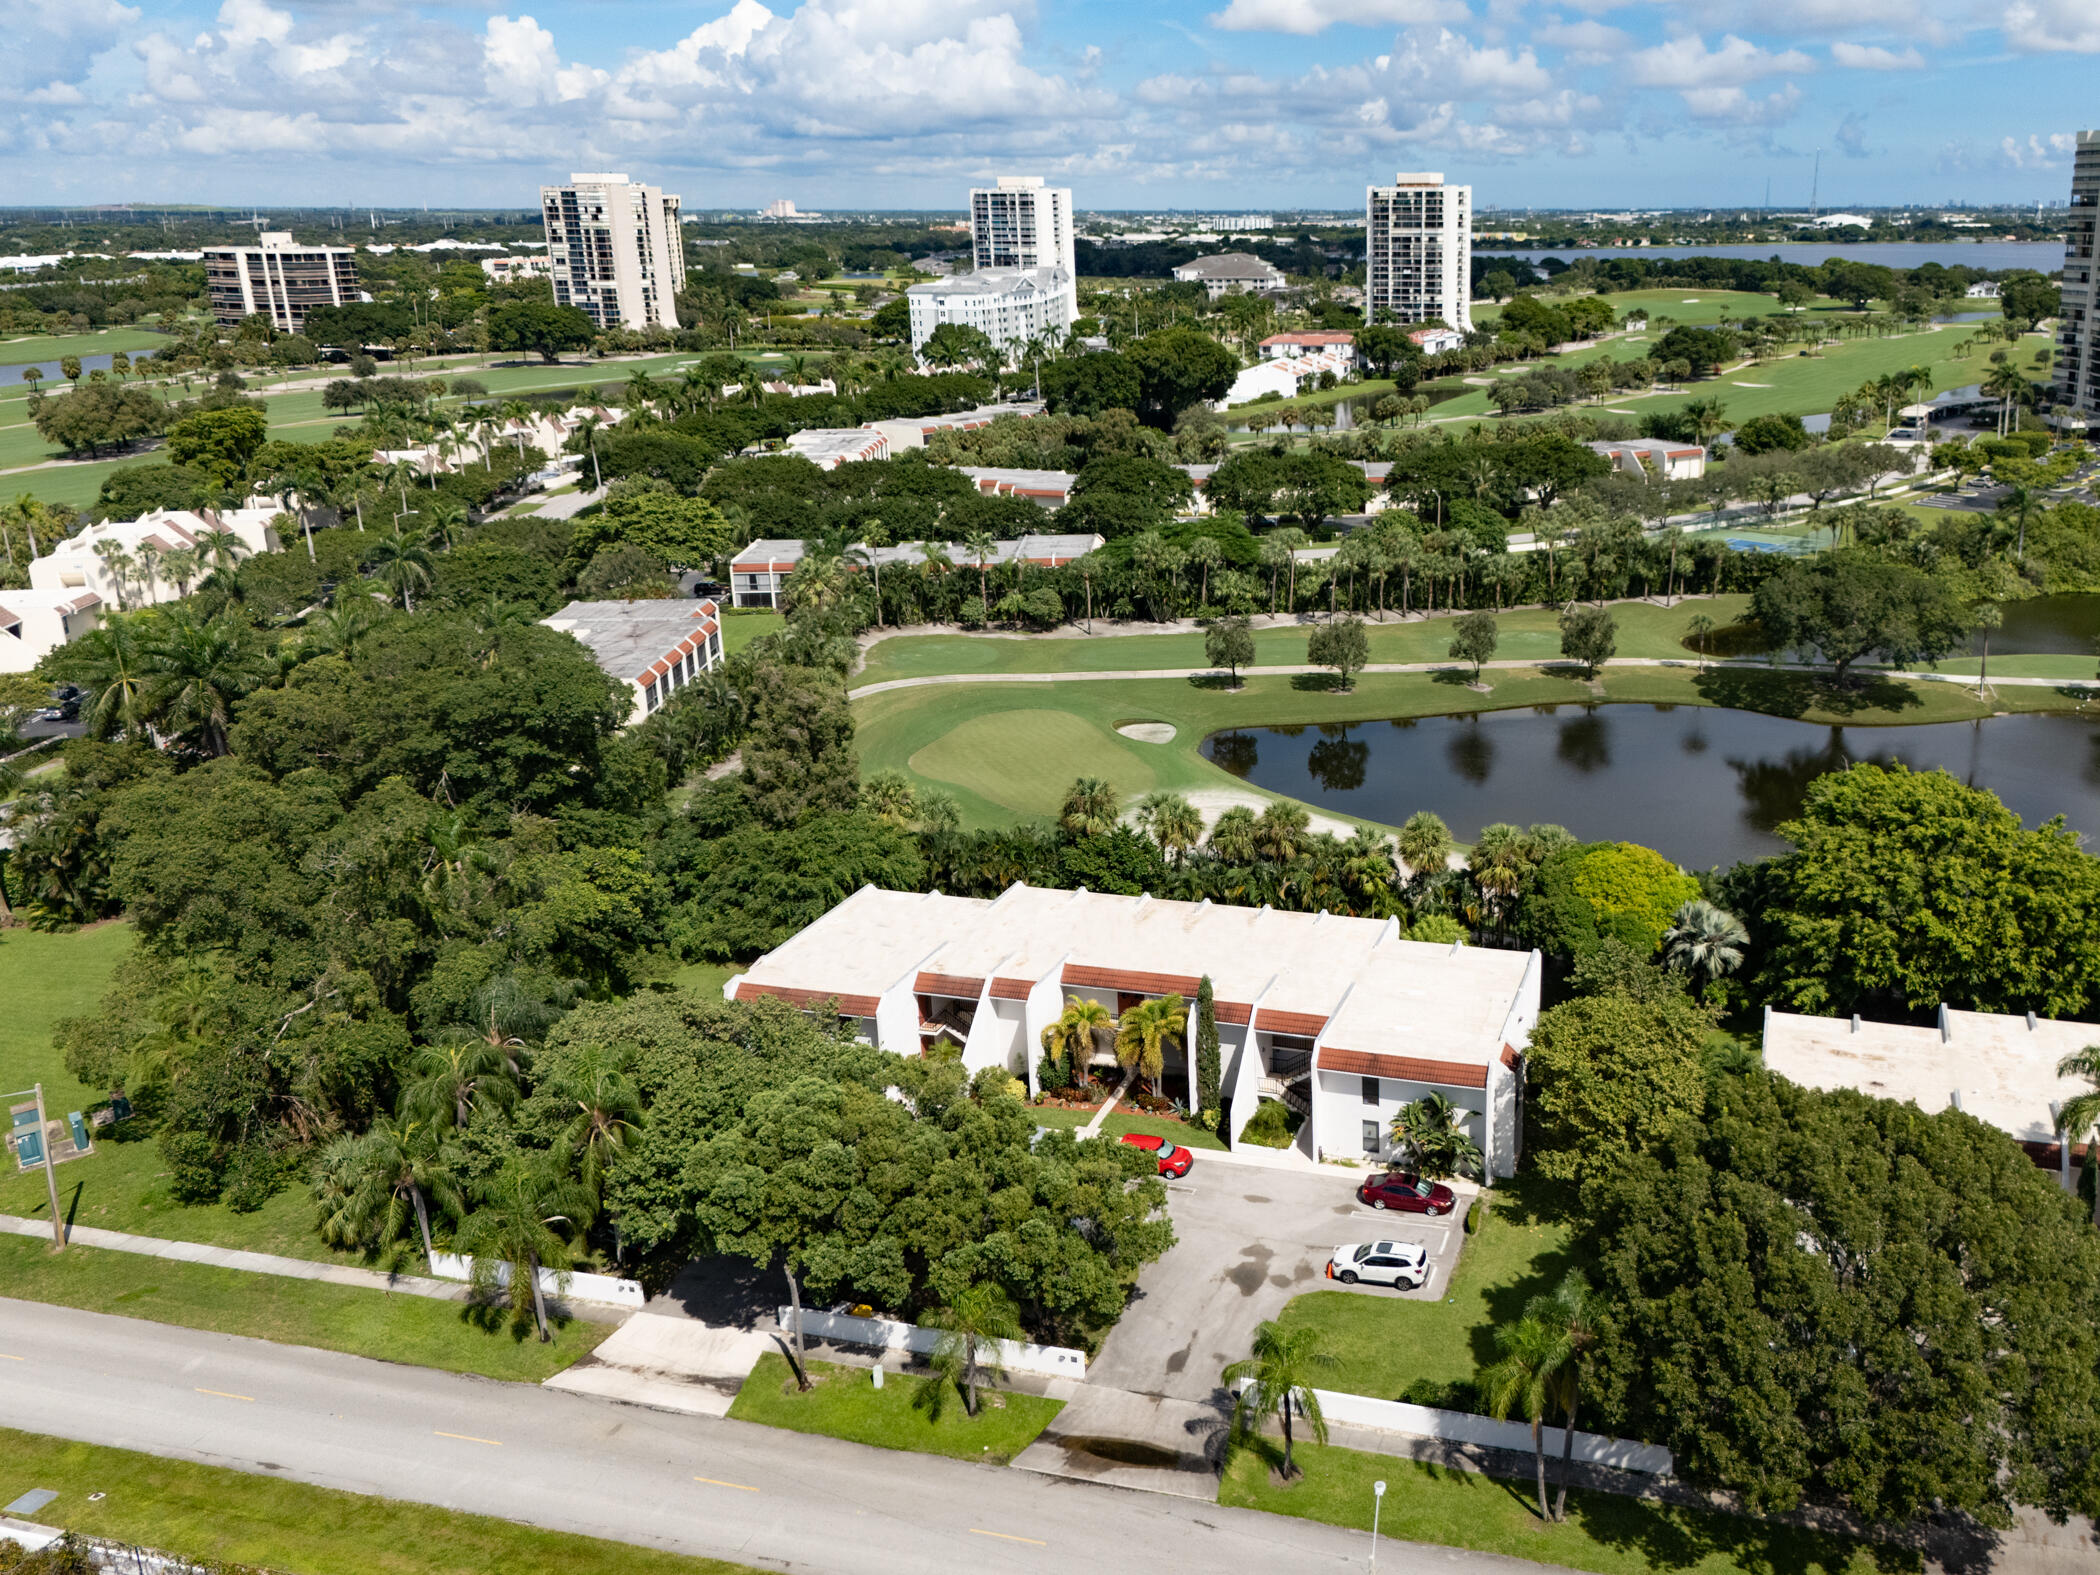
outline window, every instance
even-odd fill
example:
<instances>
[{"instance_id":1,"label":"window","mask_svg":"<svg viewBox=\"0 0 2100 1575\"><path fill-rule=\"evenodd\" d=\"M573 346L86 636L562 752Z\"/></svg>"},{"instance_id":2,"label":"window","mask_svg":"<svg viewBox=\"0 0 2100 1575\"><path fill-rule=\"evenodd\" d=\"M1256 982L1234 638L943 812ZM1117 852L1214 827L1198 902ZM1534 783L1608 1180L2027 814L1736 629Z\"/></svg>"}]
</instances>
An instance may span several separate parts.
<instances>
[{"instance_id":1,"label":"window","mask_svg":"<svg viewBox=\"0 0 2100 1575\"><path fill-rule=\"evenodd\" d=\"M1382 1134L1380 1123L1374 1120L1366 1120L1361 1123L1363 1151L1369 1155L1375 1155L1380 1152Z\"/></svg>"},{"instance_id":2,"label":"window","mask_svg":"<svg viewBox=\"0 0 2100 1575\"><path fill-rule=\"evenodd\" d=\"M1380 1086L1378 1077L1367 1076L1362 1079L1362 1103L1367 1106L1377 1106L1380 1101Z\"/></svg>"}]
</instances>

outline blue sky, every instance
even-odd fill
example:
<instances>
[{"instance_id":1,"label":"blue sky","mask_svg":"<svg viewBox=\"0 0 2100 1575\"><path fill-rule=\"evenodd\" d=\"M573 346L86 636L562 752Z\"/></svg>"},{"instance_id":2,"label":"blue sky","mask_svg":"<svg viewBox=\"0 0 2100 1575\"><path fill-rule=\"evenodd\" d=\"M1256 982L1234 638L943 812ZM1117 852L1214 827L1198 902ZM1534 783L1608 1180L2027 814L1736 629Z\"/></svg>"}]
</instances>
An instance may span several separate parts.
<instances>
[{"instance_id":1,"label":"blue sky","mask_svg":"<svg viewBox=\"0 0 2100 1575\"><path fill-rule=\"evenodd\" d=\"M166 201L467 206L533 203L538 183L576 169L621 168L681 192L689 208L749 208L783 195L807 208L959 206L967 186L999 172L1039 173L1071 186L1080 208L1359 206L1366 181L1431 168L1473 184L1482 207L1735 205L1804 205L1820 149L1823 205L2063 198L2071 134L2100 120L2100 0L1197 0L1193 3L1027 0L535 0L514 5L337 0L7 0L9 47L0 53L0 203Z\"/></svg>"}]
</instances>

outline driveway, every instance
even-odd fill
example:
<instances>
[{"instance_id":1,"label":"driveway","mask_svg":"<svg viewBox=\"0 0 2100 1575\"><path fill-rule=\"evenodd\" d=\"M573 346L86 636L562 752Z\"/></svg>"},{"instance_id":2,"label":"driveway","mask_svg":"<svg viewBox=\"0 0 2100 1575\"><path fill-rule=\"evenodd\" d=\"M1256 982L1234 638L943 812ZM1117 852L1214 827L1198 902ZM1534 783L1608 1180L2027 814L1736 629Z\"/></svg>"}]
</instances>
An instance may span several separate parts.
<instances>
[{"instance_id":1,"label":"driveway","mask_svg":"<svg viewBox=\"0 0 2100 1575\"><path fill-rule=\"evenodd\" d=\"M1089 1368L1087 1382L1172 1399L1201 1402L1214 1396L1222 1367L1247 1355L1254 1330L1298 1295L1322 1288L1384 1298L1438 1299L1446 1295L1462 1243L1462 1210L1440 1218L1376 1211L1355 1202L1354 1189L1365 1173L1335 1169L1308 1175L1234 1165L1197 1151L1197 1163L1187 1179L1167 1184L1178 1245L1142 1273L1135 1298ZM1431 1273L1420 1291L1404 1292L1384 1287L1345 1287L1324 1277L1325 1264L1338 1245L1381 1240L1415 1243L1430 1252Z\"/></svg>"}]
</instances>

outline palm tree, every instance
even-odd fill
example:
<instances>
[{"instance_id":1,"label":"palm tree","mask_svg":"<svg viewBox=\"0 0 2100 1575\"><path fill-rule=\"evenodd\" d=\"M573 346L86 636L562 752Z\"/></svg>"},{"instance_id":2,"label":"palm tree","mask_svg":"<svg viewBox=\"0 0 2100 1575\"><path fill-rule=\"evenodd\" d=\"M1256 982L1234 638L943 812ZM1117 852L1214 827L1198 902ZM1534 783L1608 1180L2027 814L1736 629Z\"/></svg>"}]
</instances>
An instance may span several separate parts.
<instances>
[{"instance_id":1,"label":"palm tree","mask_svg":"<svg viewBox=\"0 0 2100 1575\"><path fill-rule=\"evenodd\" d=\"M641 1134L646 1119L639 1094L631 1080L627 1059L600 1046L589 1046L552 1081L554 1092L565 1107L575 1110L562 1134L562 1145L577 1158L579 1179L594 1199L601 1198L608 1168Z\"/></svg>"},{"instance_id":2,"label":"palm tree","mask_svg":"<svg viewBox=\"0 0 2100 1575\"><path fill-rule=\"evenodd\" d=\"M1440 873L1447 867L1452 841L1448 827L1438 815L1428 811L1417 811L1404 823L1398 837L1399 853L1413 883Z\"/></svg>"},{"instance_id":3,"label":"palm tree","mask_svg":"<svg viewBox=\"0 0 2100 1575\"><path fill-rule=\"evenodd\" d=\"M1293 1475L1294 1413L1303 1415L1316 1441L1325 1444L1328 1430L1312 1381L1317 1370L1337 1366L1340 1360L1321 1344L1323 1332L1310 1326L1286 1330L1272 1320L1261 1323L1255 1332L1250 1357L1225 1366L1220 1379L1229 1386L1244 1382L1235 1399L1231 1431L1236 1441L1253 1437L1272 1415L1280 1419L1285 1442L1280 1474L1287 1480Z\"/></svg>"},{"instance_id":4,"label":"palm tree","mask_svg":"<svg viewBox=\"0 0 2100 1575\"><path fill-rule=\"evenodd\" d=\"M1483 1162L1480 1148L1461 1124L1465 1115L1438 1091L1402 1106L1390 1122L1390 1139L1414 1170L1429 1180L1442 1180L1467 1171L1478 1172Z\"/></svg>"},{"instance_id":5,"label":"palm tree","mask_svg":"<svg viewBox=\"0 0 2100 1575\"><path fill-rule=\"evenodd\" d=\"M331 1186L325 1196L320 1234L331 1245L389 1244L403 1235L412 1214L429 1266L434 1254L430 1223L430 1204L455 1217L463 1211L463 1201L434 1126L425 1121L381 1117L364 1136L338 1139L338 1165L323 1165L326 1173L349 1184L343 1191Z\"/></svg>"},{"instance_id":6,"label":"palm tree","mask_svg":"<svg viewBox=\"0 0 2100 1575\"><path fill-rule=\"evenodd\" d=\"M880 588L881 549L889 545L889 532L880 519L869 519L861 529L861 541L850 547L844 556L846 563L853 567L867 569L870 575L876 627L882 628L883 616Z\"/></svg>"},{"instance_id":7,"label":"palm tree","mask_svg":"<svg viewBox=\"0 0 2100 1575\"><path fill-rule=\"evenodd\" d=\"M518 1092L510 1059L501 1048L475 1038L451 1044L427 1046L415 1052L408 1065L411 1079L401 1094L402 1114L422 1118L440 1127L465 1128L475 1111L487 1114L508 1109L517 1102Z\"/></svg>"},{"instance_id":8,"label":"palm tree","mask_svg":"<svg viewBox=\"0 0 2100 1575\"><path fill-rule=\"evenodd\" d=\"M979 570L981 604L988 620L989 616L988 583L988 564L997 554L997 541L990 531L974 530L965 533L962 544L966 555L975 563Z\"/></svg>"},{"instance_id":9,"label":"palm tree","mask_svg":"<svg viewBox=\"0 0 2100 1575\"><path fill-rule=\"evenodd\" d=\"M1115 1048L1119 1064L1156 1087L1163 1070L1165 1047L1171 1043L1178 1048L1183 1040L1187 1016L1186 1003L1178 993L1145 1000L1123 1013L1117 1025Z\"/></svg>"},{"instance_id":10,"label":"palm tree","mask_svg":"<svg viewBox=\"0 0 2100 1575\"><path fill-rule=\"evenodd\" d=\"M951 1384L962 1394L967 1415L977 1415L977 1389L981 1376L996 1378L1006 1375L1000 1342L1020 1339L1021 1331L1014 1301L997 1284L972 1283L951 1300L922 1319L923 1324L945 1331L930 1357L933 1370L921 1392L937 1417L942 1386Z\"/></svg>"},{"instance_id":11,"label":"palm tree","mask_svg":"<svg viewBox=\"0 0 2100 1575\"><path fill-rule=\"evenodd\" d=\"M2088 1046L2063 1058L2057 1066L2058 1077L2082 1077L2089 1085L2088 1091L2074 1096L2062 1104L2057 1113L2056 1124L2062 1143L2074 1146L2082 1136L2087 1142L2086 1164L2100 1167L2100 1045ZM2093 1222L2100 1229L2100 1186L2096 1186Z\"/></svg>"},{"instance_id":12,"label":"palm tree","mask_svg":"<svg viewBox=\"0 0 2100 1575\"><path fill-rule=\"evenodd\" d=\"M2029 380L2014 366L2009 362L1998 365L1983 381L1980 390L1985 396L2000 400L1999 435L2003 436L2011 423L2011 413L2015 402L2024 402L2030 392Z\"/></svg>"},{"instance_id":13,"label":"palm tree","mask_svg":"<svg viewBox=\"0 0 2100 1575\"><path fill-rule=\"evenodd\" d=\"M1304 856L1310 846L1309 813L1302 805L1275 799L1269 803L1258 818L1255 827L1255 844L1260 857L1279 864L1288 864Z\"/></svg>"},{"instance_id":14,"label":"palm tree","mask_svg":"<svg viewBox=\"0 0 2100 1575\"><path fill-rule=\"evenodd\" d=\"M98 627L55 652L52 661L53 675L84 690L82 713L90 737L106 739L122 734L135 736L142 722L149 671L144 653L146 615L112 614Z\"/></svg>"},{"instance_id":15,"label":"palm tree","mask_svg":"<svg viewBox=\"0 0 2100 1575\"><path fill-rule=\"evenodd\" d=\"M1706 643L1715 626L1715 621L1708 615L1701 613L1693 616L1687 623L1687 632L1695 642L1699 653L1702 670L1706 660Z\"/></svg>"},{"instance_id":16,"label":"palm tree","mask_svg":"<svg viewBox=\"0 0 2100 1575\"><path fill-rule=\"evenodd\" d=\"M579 418L571 442L578 442L591 459L595 490L602 490L603 484L596 449L596 436L603 424L601 417L594 412L588 412ZM697 375L697 370L689 366L686 370L688 386Z\"/></svg>"},{"instance_id":17,"label":"palm tree","mask_svg":"<svg viewBox=\"0 0 2100 1575\"><path fill-rule=\"evenodd\" d=\"M1059 816L1059 827L1069 835L1076 837L1106 836L1116 828L1121 803L1116 790L1106 779L1083 777L1075 780L1064 797Z\"/></svg>"},{"instance_id":18,"label":"palm tree","mask_svg":"<svg viewBox=\"0 0 2100 1575\"><path fill-rule=\"evenodd\" d=\"M1103 1032L1114 1029L1115 1021L1105 1004L1090 998L1067 996L1064 1011L1058 1019L1043 1030L1041 1038L1044 1050L1052 1059L1070 1068L1076 1082L1085 1076Z\"/></svg>"},{"instance_id":19,"label":"palm tree","mask_svg":"<svg viewBox=\"0 0 2100 1575\"><path fill-rule=\"evenodd\" d=\"M1546 1493L1542 1427L1552 1395L1554 1374L1559 1362L1560 1335L1545 1323L1528 1314L1517 1322L1496 1327L1493 1335L1500 1358L1481 1374L1480 1386L1491 1416L1505 1421L1513 1411L1521 1411L1530 1424L1534 1444L1540 1519L1550 1521L1552 1517Z\"/></svg>"},{"instance_id":20,"label":"palm tree","mask_svg":"<svg viewBox=\"0 0 2100 1575\"><path fill-rule=\"evenodd\" d=\"M1483 828L1468 857L1468 870L1476 886L1498 919L1521 890L1537 861L1537 851L1532 839L1518 827L1505 823L1495 823Z\"/></svg>"},{"instance_id":21,"label":"palm tree","mask_svg":"<svg viewBox=\"0 0 2100 1575\"><path fill-rule=\"evenodd\" d=\"M1149 795L1138 806L1138 824L1152 838L1171 861L1180 864L1201 839L1203 827L1201 815L1183 795L1161 789Z\"/></svg>"},{"instance_id":22,"label":"palm tree","mask_svg":"<svg viewBox=\"0 0 2100 1575\"><path fill-rule=\"evenodd\" d=\"M917 795L909 779L896 768L887 768L872 774L861 790L861 804L864 809L898 829L908 829L914 822Z\"/></svg>"},{"instance_id":23,"label":"palm tree","mask_svg":"<svg viewBox=\"0 0 2100 1575\"><path fill-rule=\"evenodd\" d=\"M1736 917L1704 899L1693 899L1680 906L1662 940L1666 965L1700 976L1708 986L1740 966L1749 937L1746 929Z\"/></svg>"},{"instance_id":24,"label":"palm tree","mask_svg":"<svg viewBox=\"0 0 2100 1575\"><path fill-rule=\"evenodd\" d=\"M159 727L172 734L201 730L206 751L215 757L226 754L232 704L260 684L270 672L269 658L250 638L247 625L230 617L200 619L187 605L175 604L156 612L139 649L140 668L146 679L143 702L145 714Z\"/></svg>"},{"instance_id":25,"label":"palm tree","mask_svg":"<svg viewBox=\"0 0 2100 1575\"><path fill-rule=\"evenodd\" d=\"M369 560L375 568L375 577L399 598L405 611L413 613L413 593L418 588L427 588L432 582L433 558L426 546L398 529L374 544L369 553Z\"/></svg>"},{"instance_id":26,"label":"palm tree","mask_svg":"<svg viewBox=\"0 0 2100 1575\"><path fill-rule=\"evenodd\" d=\"M232 576L247 548L232 530L223 528L197 533L197 549L201 555L201 562L209 566L211 573L228 578Z\"/></svg>"},{"instance_id":27,"label":"palm tree","mask_svg":"<svg viewBox=\"0 0 2100 1575\"><path fill-rule=\"evenodd\" d=\"M422 509L426 541L431 547L441 550L451 550L468 523L467 507L455 498L444 496L429 500Z\"/></svg>"},{"instance_id":28,"label":"palm tree","mask_svg":"<svg viewBox=\"0 0 2100 1575\"><path fill-rule=\"evenodd\" d=\"M1563 1452L1554 1520L1564 1521L1576 1420L1591 1350L1597 1341L1595 1300L1589 1283L1580 1270L1570 1269L1552 1293L1532 1298L1524 1314L1554 1332L1556 1345L1548 1360L1556 1408L1563 1417Z\"/></svg>"},{"instance_id":29,"label":"palm tree","mask_svg":"<svg viewBox=\"0 0 2100 1575\"><path fill-rule=\"evenodd\" d=\"M1201 574L1200 604L1208 606L1208 580L1211 569L1224 559L1222 550L1215 539L1207 535L1201 535L1190 542L1187 549L1187 558L1190 563L1199 567Z\"/></svg>"},{"instance_id":30,"label":"palm tree","mask_svg":"<svg viewBox=\"0 0 2100 1575\"><path fill-rule=\"evenodd\" d=\"M456 1250L472 1258L471 1282L477 1295L493 1302L500 1294L510 1307L514 1324L522 1323L529 1312L543 1344L552 1340L539 1274L543 1268L559 1277L567 1274L574 1259L566 1234L580 1230L590 1217L591 1203L584 1190L546 1166L515 1158L477 1193L477 1206L465 1218L455 1236Z\"/></svg>"},{"instance_id":31,"label":"palm tree","mask_svg":"<svg viewBox=\"0 0 2100 1575\"><path fill-rule=\"evenodd\" d=\"M1207 846L1213 855L1229 863L1240 864L1251 863L1257 856L1256 838L1259 818L1252 809L1244 805L1234 805L1227 808L1211 828Z\"/></svg>"}]
</instances>

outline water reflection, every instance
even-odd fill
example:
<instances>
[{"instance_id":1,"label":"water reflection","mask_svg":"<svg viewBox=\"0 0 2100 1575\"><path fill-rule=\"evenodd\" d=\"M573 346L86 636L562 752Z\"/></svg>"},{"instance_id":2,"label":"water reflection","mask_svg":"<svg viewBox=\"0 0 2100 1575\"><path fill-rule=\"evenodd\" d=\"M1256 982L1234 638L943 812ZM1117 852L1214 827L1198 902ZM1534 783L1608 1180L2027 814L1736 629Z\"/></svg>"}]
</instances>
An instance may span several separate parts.
<instances>
[{"instance_id":1,"label":"water reflection","mask_svg":"<svg viewBox=\"0 0 2100 1575\"><path fill-rule=\"evenodd\" d=\"M1740 711L1613 705L1553 708L1320 728L1311 740L1304 729L1239 729L1206 739L1204 751L1222 769L1266 788L1362 818L1398 825L1418 809L1436 812L1465 840L1492 822L1559 822L1584 839L1618 838L1649 845L1682 862L1699 867L1778 851L1777 827L1794 818L1817 777L1860 761L1945 769L1966 782L1995 791L2030 826L2061 813L2075 830L2100 834L2100 726L2078 714L2004 716L1973 722L1878 728L1832 728Z\"/></svg>"}]
</instances>

